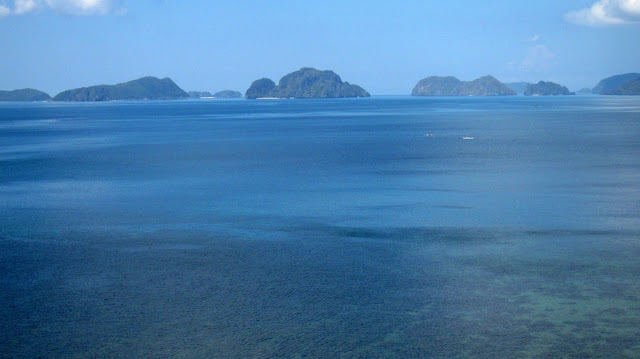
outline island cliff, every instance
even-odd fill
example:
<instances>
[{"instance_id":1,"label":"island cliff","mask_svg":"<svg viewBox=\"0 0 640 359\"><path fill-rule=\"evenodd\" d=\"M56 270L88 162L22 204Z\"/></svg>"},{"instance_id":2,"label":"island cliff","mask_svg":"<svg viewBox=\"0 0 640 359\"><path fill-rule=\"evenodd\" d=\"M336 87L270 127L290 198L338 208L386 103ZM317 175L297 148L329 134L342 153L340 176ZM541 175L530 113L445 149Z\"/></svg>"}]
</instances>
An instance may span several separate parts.
<instances>
[{"instance_id":1,"label":"island cliff","mask_svg":"<svg viewBox=\"0 0 640 359\"><path fill-rule=\"evenodd\" d=\"M340 77L332 71L322 71L311 68L302 68L283 77L276 86L272 80L264 78L254 81L250 87L245 93L245 97L249 99L264 98L333 98L356 97L368 97L371 95L359 86L350 84L342 81Z\"/></svg>"},{"instance_id":2,"label":"island cliff","mask_svg":"<svg viewBox=\"0 0 640 359\"><path fill-rule=\"evenodd\" d=\"M68 90L57 95L52 99L55 101L77 101L81 102L90 101L133 100L165 100L184 99L189 98L189 94L184 91L179 87L169 78L160 79L153 77L144 77L139 79L114 85L101 85Z\"/></svg>"},{"instance_id":3,"label":"island cliff","mask_svg":"<svg viewBox=\"0 0 640 359\"><path fill-rule=\"evenodd\" d=\"M414 88L411 94L413 96L509 96L516 95L516 92L492 76L488 75L472 81L461 81L454 77L450 76L445 77L435 76L428 77L419 81Z\"/></svg>"}]
</instances>

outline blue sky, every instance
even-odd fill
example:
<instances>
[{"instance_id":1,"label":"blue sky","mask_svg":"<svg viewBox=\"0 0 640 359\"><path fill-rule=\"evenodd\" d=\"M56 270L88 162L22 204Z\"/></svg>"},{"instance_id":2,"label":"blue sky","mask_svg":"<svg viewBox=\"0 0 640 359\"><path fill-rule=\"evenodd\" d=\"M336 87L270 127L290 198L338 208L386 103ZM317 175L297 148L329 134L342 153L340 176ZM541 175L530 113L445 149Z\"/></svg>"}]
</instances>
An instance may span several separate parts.
<instances>
[{"instance_id":1,"label":"blue sky","mask_svg":"<svg viewBox=\"0 0 640 359\"><path fill-rule=\"evenodd\" d=\"M505 82L550 80L564 84L573 90L593 86L601 79L615 74L640 71L640 0L434 1L286 1L75 0L0 0L0 90L30 87L40 89L53 95L68 88L121 82L148 75L171 78L185 90L245 90L257 78L268 77L277 82L285 74L305 66L333 70L345 80L362 86L373 94L409 94L419 79L432 75L452 75L467 81L490 73Z\"/></svg>"}]
</instances>

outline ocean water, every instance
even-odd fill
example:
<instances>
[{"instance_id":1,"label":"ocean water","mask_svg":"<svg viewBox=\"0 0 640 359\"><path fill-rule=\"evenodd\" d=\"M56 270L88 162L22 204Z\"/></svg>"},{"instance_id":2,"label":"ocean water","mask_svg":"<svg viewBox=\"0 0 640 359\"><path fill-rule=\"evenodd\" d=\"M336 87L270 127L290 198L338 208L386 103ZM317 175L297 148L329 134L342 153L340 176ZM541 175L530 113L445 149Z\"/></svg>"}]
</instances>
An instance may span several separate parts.
<instances>
[{"instance_id":1,"label":"ocean water","mask_svg":"<svg viewBox=\"0 0 640 359\"><path fill-rule=\"evenodd\" d=\"M332 358L640 358L640 100L636 97L573 96L569 97L453 98L376 97L364 99L256 101L234 100L88 103L0 103L0 358L146 357L223 358L313 357Z\"/></svg>"}]
</instances>

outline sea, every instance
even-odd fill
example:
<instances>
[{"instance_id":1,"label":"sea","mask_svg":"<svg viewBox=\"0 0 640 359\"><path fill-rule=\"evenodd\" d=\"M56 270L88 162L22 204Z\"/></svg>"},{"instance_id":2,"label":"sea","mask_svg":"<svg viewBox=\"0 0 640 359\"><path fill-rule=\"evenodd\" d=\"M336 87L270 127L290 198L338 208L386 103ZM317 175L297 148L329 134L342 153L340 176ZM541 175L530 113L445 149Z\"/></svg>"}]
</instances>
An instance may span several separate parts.
<instances>
[{"instance_id":1,"label":"sea","mask_svg":"<svg viewBox=\"0 0 640 359\"><path fill-rule=\"evenodd\" d=\"M580 96L554 97L467 97L459 98L384 96L357 99L205 100L80 103L0 103L0 358L640 358L640 97Z\"/></svg>"}]
</instances>

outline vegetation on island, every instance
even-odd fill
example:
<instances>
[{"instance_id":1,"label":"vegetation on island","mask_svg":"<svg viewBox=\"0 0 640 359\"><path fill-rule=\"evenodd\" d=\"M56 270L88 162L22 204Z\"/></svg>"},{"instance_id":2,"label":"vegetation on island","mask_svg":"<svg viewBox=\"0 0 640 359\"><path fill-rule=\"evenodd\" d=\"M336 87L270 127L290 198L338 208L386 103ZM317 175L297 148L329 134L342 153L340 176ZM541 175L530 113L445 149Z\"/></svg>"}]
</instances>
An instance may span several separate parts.
<instances>
[{"instance_id":1,"label":"vegetation on island","mask_svg":"<svg viewBox=\"0 0 640 359\"><path fill-rule=\"evenodd\" d=\"M231 90L225 90L217 92L213 95L213 97L218 98L240 98L242 97L242 93L237 91Z\"/></svg>"},{"instance_id":2,"label":"vegetation on island","mask_svg":"<svg viewBox=\"0 0 640 359\"><path fill-rule=\"evenodd\" d=\"M114 85L101 85L68 90L57 95L52 99L55 101L78 101L82 102L89 101L133 100L172 100L189 98L189 94L176 85L170 78L159 79L155 77L144 77L139 79Z\"/></svg>"},{"instance_id":3,"label":"vegetation on island","mask_svg":"<svg viewBox=\"0 0 640 359\"><path fill-rule=\"evenodd\" d=\"M434 76L428 77L419 81L414 88L411 94L413 96L507 96L516 95L516 92L492 76L488 75L472 81L463 81L451 76L444 77L438 76Z\"/></svg>"},{"instance_id":4,"label":"vegetation on island","mask_svg":"<svg viewBox=\"0 0 640 359\"><path fill-rule=\"evenodd\" d=\"M359 86L343 82L339 76L330 70L322 71L311 68L303 68L281 78L277 87L271 79L264 78L254 81L250 87L245 93L245 97L249 99L264 98L333 98L356 97L370 97L369 93Z\"/></svg>"},{"instance_id":5,"label":"vegetation on island","mask_svg":"<svg viewBox=\"0 0 640 359\"><path fill-rule=\"evenodd\" d=\"M45 101L52 99L47 93L33 89L27 88L23 89L8 91L0 91L0 101L8 101L17 102L22 101L22 102Z\"/></svg>"},{"instance_id":6,"label":"vegetation on island","mask_svg":"<svg viewBox=\"0 0 640 359\"><path fill-rule=\"evenodd\" d=\"M630 93L622 93L626 90L618 90L619 87L627 82L640 78L640 73L629 73L625 74L617 75L606 78L602 80L593 88L592 92L595 94L607 95L618 94L632 94Z\"/></svg>"},{"instance_id":7,"label":"vegetation on island","mask_svg":"<svg viewBox=\"0 0 640 359\"><path fill-rule=\"evenodd\" d=\"M570 91L566 87L553 82L540 81L536 84L530 84L525 88L524 95L527 96L548 96L571 95L575 95L575 93Z\"/></svg>"},{"instance_id":8,"label":"vegetation on island","mask_svg":"<svg viewBox=\"0 0 640 359\"><path fill-rule=\"evenodd\" d=\"M604 94L611 95L640 95L640 77L623 83L614 90L610 91Z\"/></svg>"}]
</instances>

